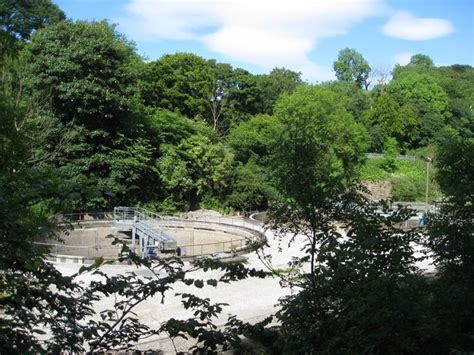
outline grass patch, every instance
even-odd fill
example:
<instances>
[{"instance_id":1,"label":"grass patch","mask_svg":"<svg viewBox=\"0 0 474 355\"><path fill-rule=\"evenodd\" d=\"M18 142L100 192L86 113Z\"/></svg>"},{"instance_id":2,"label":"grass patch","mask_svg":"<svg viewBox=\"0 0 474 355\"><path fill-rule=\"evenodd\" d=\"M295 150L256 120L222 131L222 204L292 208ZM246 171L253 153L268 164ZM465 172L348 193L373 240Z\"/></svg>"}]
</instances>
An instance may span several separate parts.
<instances>
[{"instance_id":1,"label":"grass patch","mask_svg":"<svg viewBox=\"0 0 474 355\"><path fill-rule=\"evenodd\" d=\"M426 164L423 160L400 159L396 159L388 157L383 157L379 158L373 158L367 159L366 163L360 168L359 173L362 181L378 181L389 180L392 185L392 198L396 201L424 201L425 197L426 179ZM436 170L432 165L430 173L430 200L435 200L441 198L441 193L437 184L434 179L434 175Z\"/></svg>"}]
</instances>

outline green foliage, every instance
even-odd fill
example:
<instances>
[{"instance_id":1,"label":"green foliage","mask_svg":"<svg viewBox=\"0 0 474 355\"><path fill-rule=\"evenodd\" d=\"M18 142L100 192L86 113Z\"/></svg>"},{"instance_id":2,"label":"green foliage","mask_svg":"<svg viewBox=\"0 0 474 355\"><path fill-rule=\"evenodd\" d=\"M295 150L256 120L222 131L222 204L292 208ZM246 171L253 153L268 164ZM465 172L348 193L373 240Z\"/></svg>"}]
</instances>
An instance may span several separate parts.
<instances>
[{"instance_id":1,"label":"green foliage","mask_svg":"<svg viewBox=\"0 0 474 355\"><path fill-rule=\"evenodd\" d=\"M435 67L428 56L417 54L407 66L396 66L392 82L367 93L370 65L353 49L343 49L334 65L338 82L314 86L302 84L301 74L280 67L260 76L187 53L170 54L148 64L136 54L133 46L107 22L64 21L64 13L48 0L22 1L4 0L0 5L1 90L0 95L0 313L0 353L99 352L128 349L138 340L164 332L171 337L195 338L194 352L217 352L217 345L239 347L241 333L261 336L278 353L404 353L472 351L474 302L472 163L473 141L474 69L469 66ZM124 245L121 260L148 269L151 279L132 274L110 275L100 270L103 259L71 276L62 275L43 259L47 251L33 242L57 237L68 228L51 216L72 210L107 209L118 203L142 204L170 212L203 207L225 211L270 208L271 225L279 237L303 235L307 242L300 257L296 257L287 268L274 271L284 284L301 289L282 300L278 334L267 330L269 319L254 327L231 317L224 330L212 324L225 305L187 293L175 294L195 316L187 320L170 319L154 329L142 324L132 311L150 297L170 295L173 286L202 288L251 277L265 277L266 273L235 264L223 265L212 259L199 260L188 268L178 259L143 261ZM391 179L394 200L424 199L426 163L393 158L400 151L429 144L435 139L439 144L435 173L446 199L439 215L428 217L425 245L433 254L439 275L429 286L414 265L413 244L420 242L418 231L405 232L395 227L411 213L401 209L386 219L355 192L354 180L359 172L364 180ZM117 297L113 307L95 315L94 303L103 297ZM218 279L192 279L190 271L222 270ZM360 168L370 143L371 149L389 154L383 159L370 159ZM83 272L93 273L95 281L86 287L78 281ZM431 199L438 197L437 185L430 180ZM345 235L333 223L344 223ZM47 340L39 340L46 330Z\"/></svg>"},{"instance_id":2,"label":"green foliage","mask_svg":"<svg viewBox=\"0 0 474 355\"><path fill-rule=\"evenodd\" d=\"M29 79L29 87L35 95L46 97L51 101L53 113L59 116L63 122L69 122L73 120L78 124L83 125L91 130L103 130L111 133L130 116L130 110L132 106L133 84L136 79L131 76L128 67L133 63L135 56L132 46L106 22L83 22L79 21L74 23L68 22L63 22L37 32L33 37L31 44L26 47Z\"/></svg>"},{"instance_id":3,"label":"green foliage","mask_svg":"<svg viewBox=\"0 0 474 355\"><path fill-rule=\"evenodd\" d=\"M147 117L150 134L150 138L153 144L156 146L163 144L177 145L184 139L186 139L193 135L203 135L210 138L214 135L207 127L200 123L189 119L177 113L166 110L156 110Z\"/></svg>"},{"instance_id":4,"label":"green foliage","mask_svg":"<svg viewBox=\"0 0 474 355\"><path fill-rule=\"evenodd\" d=\"M209 60L213 68L214 78L209 104L210 110L210 116L208 120L209 124L213 129L214 131L222 133L226 131L231 123L231 118L226 112L229 103L228 96L229 91L232 85L231 78L233 74L233 69L230 64L218 63L213 60Z\"/></svg>"},{"instance_id":5,"label":"green foliage","mask_svg":"<svg viewBox=\"0 0 474 355\"><path fill-rule=\"evenodd\" d=\"M24 159L26 151L25 137L23 136L23 132L18 131L17 125L21 118L21 116L10 101L2 95L0 95L0 132L3 132L0 136L0 173L12 172L19 169L23 164L22 159Z\"/></svg>"},{"instance_id":6,"label":"green foliage","mask_svg":"<svg viewBox=\"0 0 474 355\"><path fill-rule=\"evenodd\" d=\"M449 96L449 107L450 115L448 118L448 124L455 129L464 137L472 137L474 130L474 88L473 84L474 80L474 67L463 65L454 65L449 67L444 67L438 68L436 78L439 84Z\"/></svg>"},{"instance_id":7,"label":"green foliage","mask_svg":"<svg viewBox=\"0 0 474 355\"><path fill-rule=\"evenodd\" d=\"M431 336L436 329L427 311L430 299L426 282L414 267L415 259L413 255L412 243L417 240L417 233L401 231L395 227L395 223L408 217L407 211L400 211L390 218L382 218L375 213L375 208L367 206L364 201L364 208L352 200L352 208L343 213L347 221L345 237L341 236L334 227L326 226L318 235L319 246L315 252L316 260L311 270L298 281L293 281L293 285L303 290L282 300L282 310L276 315L282 325L279 340L282 353L406 353L414 353L436 349L432 342ZM305 250L307 257L312 257L313 250L308 246Z\"/></svg>"},{"instance_id":8,"label":"green foliage","mask_svg":"<svg viewBox=\"0 0 474 355\"><path fill-rule=\"evenodd\" d=\"M141 268L147 268L151 277L139 276L135 273L111 275L99 269L105 262L99 257L93 265L81 267L77 273L65 276L44 259L49 250L34 242L60 238L60 233L66 232L69 226L63 214L72 206L78 206L76 200L87 201L98 196L96 189L83 185L71 185L51 172L24 167L21 171L0 170L0 233L2 237L0 241L0 313L0 353L57 353L66 351L78 353L86 351L94 352L129 349L138 341L163 332L172 337L196 338L194 349L198 352L215 351L219 344L225 349L240 341L231 330L217 330L213 323L225 304L214 304L208 299L186 294L181 295L184 308L194 312L194 317L184 320L165 320L155 328L142 324L134 312L135 308L152 297L169 295L174 285L179 284L201 288L205 286L215 287L220 282L227 282L252 277L266 277L264 272L245 268L242 264L226 265L213 261L202 261L185 269L180 259L156 259L152 263L136 256L127 246L123 245L121 262L132 263ZM208 280L195 279L188 273L201 268L223 271L220 278ZM95 311L95 302L110 296L116 300L111 308ZM82 273L93 273L93 281L85 286L80 280ZM8 132L1 130L0 134L1 142Z\"/></svg>"},{"instance_id":9,"label":"green foliage","mask_svg":"<svg viewBox=\"0 0 474 355\"><path fill-rule=\"evenodd\" d=\"M326 89L314 86L304 86L297 89L294 94L282 98L278 103L275 110L275 116L280 120L282 127L281 133L276 143L272 160L272 168L278 189L301 206L308 206L322 204L326 195L334 195L343 188L353 177L356 166L362 162L364 158L363 152L367 150L367 134L364 128L356 122L337 99L334 93Z\"/></svg>"},{"instance_id":10,"label":"green foliage","mask_svg":"<svg viewBox=\"0 0 474 355\"><path fill-rule=\"evenodd\" d=\"M448 96L448 102L447 111L445 115L445 123L459 131L464 136L468 136L472 135L473 129L473 114L474 92L472 83L474 82L474 70L471 66L463 65L457 65L442 67L436 67L428 65L410 65L404 66L397 66L394 70L393 75L395 80L401 77L414 76L428 76L440 86ZM427 97L430 97L430 93L426 92ZM438 121L440 119L435 117Z\"/></svg>"},{"instance_id":11,"label":"green foliage","mask_svg":"<svg viewBox=\"0 0 474 355\"><path fill-rule=\"evenodd\" d=\"M3 0L0 4L0 29L12 36L24 41L29 40L32 34L37 30L46 26L65 20L65 15L60 8L49 0Z\"/></svg>"},{"instance_id":12,"label":"green foliage","mask_svg":"<svg viewBox=\"0 0 474 355\"><path fill-rule=\"evenodd\" d=\"M386 139L384 146L384 152L385 156L383 157L380 165L383 170L390 173L395 171L396 170L396 166L395 157L400 153L396 139L390 137Z\"/></svg>"},{"instance_id":13,"label":"green foliage","mask_svg":"<svg viewBox=\"0 0 474 355\"><path fill-rule=\"evenodd\" d=\"M33 96L45 103L42 111L29 118L28 122L31 127L43 127L48 128L36 133L38 142L44 141L48 144L33 146L32 156L45 156L49 158L48 164L57 167L60 175L67 179L77 179L85 176L96 179L98 186L106 191L114 192L118 200L126 200L130 194L131 188L140 184L144 176L153 174L153 165L152 161L154 149L146 139L136 138L144 133L138 117L136 104L133 97L134 85L136 81L130 68L137 61L131 45L109 25L105 22L63 22L36 32L31 42L26 48L28 88ZM106 207L109 201L102 199L91 200L88 208Z\"/></svg>"},{"instance_id":14,"label":"green foliage","mask_svg":"<svg viewBox=\"0 0 474 355\"><path fill-rule=\"evenodd\" d=\"M432 59L429 56L421 54L416 54L412 56L411 55L410 63L409 61L408 66L417 66L421 67L430 68L434 67L434 63Z\"/></svg>"},{"instance_id":15,"label":"green foliage","mask_svg":"<svg viewBox=\"0 0 474 355\"><path fill-rule=\"evenodd\" d=\"M425 197L425 185L424 181L419 179L415 180L411 179L407 177L394 177L390 180L392 185L391 196L394 201L423 201Z\"/></svg>"},{"instance_id":16,"label":"green foliage","mask_svg":"<svg viewBox=\"0 0 474 355\"><path fill-rule=\"evenodd\" d=\"M371 158L366 160L365 164L361 165L358 172L361 180L364 181L379 181L388 179L390 176L388 172L382 168L381 164L381 160L378 158Z\"/></svg>"},{"instance_id":17,"label":"green foliage","mask_svg":"<svg viewBox=\"0 0 474 355\"><path fill-rule=\"evenodd\" d=\"M210 127L221 135L227 133L230 127L248 119L254 115L265 114L272 114L274 106L277 101L282 95L292 93L298 85L302 84L301 74L284 68L274 68L269 74L257 75L253 75L247 71L239 68L233 69L229 64L216 63L212 61L215 78L210 102L211 114L212 120L207 120Z\"/></svg>"},{"instance_id":18,"label":"green foliage","mask_svg":"<svg viewBox=\"0 0 474 355\"><path fill-rule=\"evenodd\" d=\"M227 151L222 144L213 144L207 137L199 135L193 135L188 138L183 140L177 146L169 145L162 145L161 150L162 155L159 159L157 163L160 179L166 191L174 196L175 201L180 201L187 202L186 209L194 209L198 204L200 199L208 193L213 193L219 195L227 187L230 175L233 158L233 154Z\"/></svg>"},{"instance_id":19,"label":"green foliage","mask_svg":"<svg viewBox=\"0 0 474 355\"><path fill-rule=\"evenodd\" d=\"M276 143L282 129L282 125L279 119L274 116L264 115L256 115L249 120L242 122L237 125L232 127L228 137L228 143L233 149L236 155L236 159L244 163L248 162L252 157L256 158L258 162L264 165L268 163L268 157L272 148Z\"/></svg>"},{"instance_id":20,"label":"green foliage","mask_svg":"<svg viewBox=\"0 0 474 355\"><path fill-rule=\"evenodd\" d=\"M231 192L227 199L228 204L238 210L245 211L262 210L266 209L268 201L273 195L271 185L269 181L268 172L266 169L256 163L254 159L251 159L243 165L239 165L235 170L234 177L231 187Z\"/></svg>"},{"instance_id":21,"label":"green foliage","mask_svg":"<svg viewBox=\"0 0 474 355\"><path fill-rule=\"evenodd\" d=\"M398 75L395 79L391 81L386 90L395 97L400 105L409 104L416 108L418 119L417 125L419 126L420 138L419 144L425 145L444 127L448 113L448 97L443 90L430 75L407 72Z\"/></svg>"},{"instance_id":22,"label":"green foliage","mask_svg":"<svg viewBox=\"0 0 474 355\"><path fill-rule=\"evenodd\" d=\"M253 116L264 112L262 92L263 88L258 77L243 69L238 68L233 70L231 77L229 79L226 108L224 113L228 118L229 122L236 123L247 119Z\"/></svg>"},{"instance_id":23,"label":"green foliage","mask_svg":"<svg viewBox=\"0 0 474 355\"><path fill-rule=\"evenodd\" d=\"M463 139L458 132L451 129L445 133L439 147L437 179L446 198L439 213L434 215L429 215L426 232L426 244L433 252L433 259L438 271L438 276L434 284L434 310L441 329L440 337L444 339L443 348L444 352L472 352L474 348L474 296L474 234L474 193L472 181L474 143L473 139Z\"/></svg>"},{"instance_id":24,"label":"green foliage","mask_svg":"<svg viewBox=\"0 0 474 355\"><path fill-rule=\"evenodd\" d=\"M438 154L437 153L438 168L436 176L442 190L452 201L459 205L474 205L474 185L472 181L472 174L474 170L474 138L464 138L457 132L453 129L446 129L443 133L440 140Z\"/></svg>"},{"instance_id":25,"label":"green foliage","mask_svg":"<svg viewBox=\"0 0 474 355\"><path fill-rule=\"evenodd\" d=\"M246 211L257 210L266 208L269 199L273 194L273 190L270 182L272 178L268 168L271 153L274 146L278 144L278 138L283 127L280 120L276 116L262 115L256 115L249 120L240 123L232 127L227 140L235 155L235 160L241 163L235 168L233 180L227 200L227 203L234 208Z\"/></svg>"},{"instance_id":26,"label":"green foliage","mask_svg":"<svg viewBox=\"0 0 474 355\"><path fill-rule=\"evenodd\" d=\"M38 240L57 239L60 232L66 230L67 225L58 223L51 215L51 209L40 208L45 205L53 207L53 212L64 212L70 205L70 200L74 194L80 196L85 189L78 195L68 184L51 174L36 170L25 170L0 173L0 213L2 217L0 224L0 233L2 237L0 243L0 288L2 292L0 304L0 311L3 315L0 321L0 353L56 352L60 349L76 349L81 346L76 331L79 320L91 314L90 303L83 303L77 296L83 289L70 278L65 277L43 258L48 249L33 243ZM45 333L47 329L51 329L50 342L40 342L37 336Z\"/></svg>"},{"instance_id":27,"label":"green foliage","mask_svg":"<svg viewBox=\"0 0 474 355\"><path fill-rule=\"evenodd\" d=\"M393 95L384 92L374 99L373 107L363 112L363 122L369 131L372 137L372 151L377 152L381 152L389 139L396 139L401 148L411 147L418 139L419 131L418 125L416 117L416 112L411 105L400 106Z\"/></svg>"},{"instance_id":28,"label":"green foliage","mask_svg":"<svg viewBox=\"0 0 474 355\"><path fill-rule=\"evenodd\" d=\"M228 64L218 63L213 60L207 61L200 57L187 53L178 53L174 55L165 55L159 60L146 64L141 74L142 79L140 85L141 96L146 105L150 107L166 109L180 113L190 118L204 121L214 131L223 135L233 123L237 123L254 115L264 113L272 113L274 104L281 95L291 93L301 82L300 74L283 68L275 68L270 74L256 76L242 69L234 69Z\"/></svg>"},{"instance_id":29,"label":"green foliage","mask_svg":"<svg viewBox=\"0 0 474 355\"><path fill-rule=\"evenodd\" d=\"M345 48L339 52L337 61L334 61L333 68L339 81L354 82L360 87L365 87L366 90L369 84L368 79L369 74L371 70L370 66L360 53L353 49Z\"/></svg>"},{"instance_id":30,"label":"green foliage","mask_svg":"<svg viewBox=\"0 0 474 355\"><path fill-rule=\"evenodd\" d=\"M362 122L363 118L362 117L365 111L369 109L371 105L370 94L367 90L361 90L360 86L356 82L338 81L321 82L321 86L329 89L335 93L338 97L345 107L347 111L349 111L358 122Z\"/></svg>"},{"instance_id":31,"label":"green foliage","mask_svg":"<svg viewBox=\"0 0 474 355\"><path fill-rule=\"evenodd\" d=\"M267 75L262 75L259 80L262 90L263 112L272 115L274 106L278 99L283 95L293 93L298 85L302 84L301 73L298 73L285 68L275 68Z\"/></svg>"},{"instance_id":32,"label":"green foliage","mask_svg":"<svg viewBox=\"0 0 474 355\"><path fill-rule=\"evenodd\" d=\"M160 108L178 112L192 119L198 118L205 120L210 119L209 114L209 104L214 83L215 78L212 66L208 61L196 55L189 53L178 53L173 55L165 55L158 60L148 63L143 74L141 85L141 96L146 105L155 108Z\"/></svg>"}]
</instances>

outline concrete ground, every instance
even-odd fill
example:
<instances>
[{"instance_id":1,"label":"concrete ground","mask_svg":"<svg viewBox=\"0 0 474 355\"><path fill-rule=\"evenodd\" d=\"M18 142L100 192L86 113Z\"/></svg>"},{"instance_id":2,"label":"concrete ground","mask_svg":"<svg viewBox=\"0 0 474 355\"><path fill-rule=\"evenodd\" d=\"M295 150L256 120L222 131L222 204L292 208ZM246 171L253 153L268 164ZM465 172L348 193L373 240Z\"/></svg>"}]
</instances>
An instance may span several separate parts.
<instances>
[{"instance_id":1,"label":"concrete ground","mask_svg":"<svg viewBox=\"0 0 474 355\"><path fill-rule=\"evenodd\" d=\"M142 303L134 310L143 323L151 327L159 328L160 324L170 318L183 319L189 318L191 314L182 307L180 300L175 294L184 292L191 293L201 297L208 297L213 302L222 302L230 304L223 309L221 317L214 322L218 326L224 326L228 315L235 315L240 319L245 321L254 322L261 320L277 311L277 304L279 299L289 294L292 290L280 287L280 279L270 277L265 279L251 278L227 284L222 283L215 287L209 286L199 289L193 286L176 285L173 291L169 292L166 296L163 303L161 297L154 297ZM279 242L270 231L266 231L268 246L265 250L266 254L271 255L273 268L287 268L292 257L304 254L301 250L305 240L302 236L297 236L291 246L287 246L288 240L284 243ZM167 354L175 353L173 345L167 337L157 337L138 344L136 348L142 350L160 348ZM147 269L138 269L134 266L124 265L105 265L101 269L110 275L132 272L145 276L149 273ZM248 267L265 270L265 266L256 254L247 254L248 260ZM56 264L57 269L67 276L76 272L80 266L76 264ZM218 277L218 271L209 272L197 271L188 276L204 280ZM96 303L96 307L98 311L108 308L112 308L114 298L105 298ZM178 340L175 345L178 351L185 351L193 344L188 341ZM428 259L419 266L428 271L433 271L433 267ZM91 279L91 275L80 275L80 280L87 284Z\"/></svg>"}]
</instances>

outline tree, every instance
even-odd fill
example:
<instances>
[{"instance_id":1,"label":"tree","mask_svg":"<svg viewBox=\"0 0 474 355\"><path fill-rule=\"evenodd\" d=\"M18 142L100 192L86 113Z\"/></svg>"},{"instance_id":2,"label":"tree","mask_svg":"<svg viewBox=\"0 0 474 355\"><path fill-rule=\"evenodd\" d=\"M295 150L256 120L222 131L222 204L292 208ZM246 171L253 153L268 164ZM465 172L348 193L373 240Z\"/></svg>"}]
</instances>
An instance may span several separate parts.
<instances>
[{"instance_id":1,"label":"tree","mask_svg":"<svg viewBox=\"0 0 474 355\"><path fill-rule=\"evenodd\" d=\"M157 110L147 116L148 121L147 125L150 132L150 139L154 146L158 147L163 144L173 145L175 146L179 144L182 140L187 139L193 135L202 135L214 140L215 136L211 129L201 122L197 122L180 114L166 110Z\"/></svg>"},{"instance_id":2,"label":"tree","mask_svg":"<svg viewBox=\"0 0 474 355\"><path fill-rule=\"evenodd\" d=\"M212 144L209 138L202 135L193 135L188 138L184 139L176 146L170 145L162 145L160 149L162 154L157 163L160 179L169 195L172 196L174 204L181 208L194 210L199 207L199 203L207 195L219 196L228 185L230 176L233 157L232 153L228 152L222 144Z\"/></svg>"},{"instance_id":3,"label":"tree","mask_svg":"<svg viewBox=\"0 0 474 355\"><path fill-rule=\"evenodd\" d=\"M65 20L65 15L60 8L49 0L2 0L0 7L0 30L4 31L12 36L24 41L30 39L32 34L39 29L56 23Z\"/></svg>"},{"instance_id":4,"label":"tree","mask_svg":"<svg viewBox=\"0 0 474 355\"><path fill-rule=\"evenodd\" d=\"M252 210L265 208L271 195L273 190L270 183L271 175L268 168L270 161L270 156L274 146L277 144L277 140L282 128L281 122L274 116L261 114L252 117L247 121L243 121L238 124L233 126L227 138L227 142L232 149L235 157L236 166L228 200L229 205L238 210L244 210L248 211Z\"/></svg>"},{"instance_id":5,"label":"tree","mask_svg":"<svg viewBox=\"0 0 474 355\"><path fill-rule=\"evenodd\" d=\"M329 89L337 95L343 104L347 111L351 113L357 122L362 122L362 118L364 111L369 109L371 106L371 96L369 91L361 90L357 83L353 82L334 81L330 81L321 84L322 87Z\"/></svg>"},{"instance_id":6,"label":"tree","mask_svg":"<svg viewBox=\"0 0 474 355\"><path fill-rule=\"evenodd\" d=\"M353 49L345 48L339 52L338 56L338 60L333 63L333 68L339 81L355 82L361 87L367 89L370 84L367 80L371 69L369 65L362 55Z\"/></svg>"},{"instance_id":7,"label":"tree","mask_svg":"<svg viewBox=\"0 0 474 355\"><path fill-rule=\"evenodd\" d=\"M246 120L253 116L264 112L262 96L262 88L260 84L260 78L243 69L238 68L233 70L231 77L229 79L229 83L227 93L227 103L225 113L230 124Z\"/></svg>"},{"instance_id":8,"label":"tree","mask_svg":"<svg viewBox=\"0 0 474 355\"><path fill-rule=\"evenodd\" d=\"M28 71L30 78L30 87L35 95L43 95L50 98L53 113L59 116L64 122L75 121L89 129L103 129L111 132L122 125L130 116L135 78L131 74L129 68L137 58L133 51L133 47L106 22L85 22L79 21L74 23L68 22L63 22L36 33L31 43L27 48Z\"/></svg>"},{"instance_id":9,"label":"tree","mask_svg":"<svg viewBox=\"0 0 474 355\"><path fill-rule=\"evenodd\" d=\"M442 190L450 201L460 207L464 207L468 208L474 204L474 187L471 181L471 174L474 168L473 164L474 160L474 138L465 138L458 132L451 128L446 128L442 133L439 139L437 159L437 169L436 178Z\"/></svg>"},{"instance_id":10,"label":"tree","mask_svg":"<svg viewBox=\"0 0 474 355\"><path fill-rule=\"evenodd\" d=\"M2 133L0 136L0 173L18 171L23 164L22 160L24 160L26 149L23 132L19 132L15 124L21 114L18 111L8 98L0 94L0 130Z\"/></svg>"},{"instance_id":11,"label":"tree","mask_svg":"<svg viewBox=\"0 0 474 355\"><path fill-rule=\"evenodd\" d=\"M227 140L228 144L233 148L237 160L246 163L253 157L255 158L257 163L261 165L268 165L268 159L273 146L277 143L277 138L281 132L282 126L280 120L274 116L264 115L255 115L247 121L244 121L232 127Z\"/></svg>"},{"instance_id":12,"label":"tree","mask_svg":"<svg viewBox=\"0 0 474 355\"><path fill-rule=\"evenodd\" d=\"M425 117L420 118L427 124L428 129L434 132L441 132L441 126L448 125L459 131L463 136L467 137L471 135L474 130L473 125L473 112L472 108L474 104L473 81L474 83L474 70L471 66L465 65L455 65L451 66L435 67L430 58L424 55L415 55L414 61L405 66L396 66L393 72L394 81L408 77L428 77L442 88L448 99L446 110L443 116L444 123L440 123L440 117L435 112L431 112ZM428 97L430 89L426 89L426 94ZM439 88L435 88L434 93L438 92Z\"/></svg>"},{"instance_id":13,"label":"tree","mask_svg":"<svg viewBox=\"0 0 474 355\"><path fill-rule=\"evenodd\" d=\"M231 184L230 194L227 199L227 204L236 210L248 212L258 210L265 210L268 206L268 202L271 198L273 194L273 190L269 180L270 180L268 169L256 163L255 159L252 158L244 164L240 164L236 167Z\"/></svg>"},{"instance_id":14,"label":"tree","mask_svg":"<svg viewBox=\"0 0 474 355\"><path fill-rule=\"evenodd\" d=\"M474 67L463 65L455 65L448 67L436 68L437 75L435 77L438 83L443 89L449 97L449 104L448 109L450 114L447 118L447 123L458 131L462 136L467 137L472 136L474 131L474 91L473 87L474 79Z\"/></svg>"},{"instance_id":15,"label":"tree","mask_svg":"<svg viewBox=\"0 0 474 355\"><path fill-rule=\"evenodd\" d=\"M27 61L27 82L30 95L43 101L43 113L29 118L29 124L33 126L47 126L49 130L39 132L40 136L45 137L46 145L55 149L65 138L67 142L48 164L58 168L58 174L67 179L75 179L86 176L95 179L98 185L106 191L115 192L118 200L128 199L133 191L129 188L139 184L141 176L151 173L152 166L153 149L146 140L138 137L144 136L143 125L134 96L137 80L132 69L139 59L133 51L133 47L106 22L62 22L36 32L25 50ZM91 201L89 208L104 207L108 202L102 199ZM50 124L44 125L39 121L46 121Z\"/></svg>"},{"instance_id":16,"label":"tree","mask_svg":"<svg viewBox=\"0 0 474 355\"><path fill-rule=\"evenodd\" d=\"M79 272L65 276L52 264L44 259L50 250L35 242L60 241L61 234L67 233L70 226L66 213L79 209L101 194L95 181L91 184L73 183L64 179L54 169L25 163L29 153L24 147L29 145L27 141L33 138L18 131L15 126L16 116L24 113L14 110L9 100L0 94L0 104L2 108L0 115L0 148L1 155L0 176L0 289L0 352L7 354L25 353L96 352L130 349L135 342L161 333L173 338L193 337L197 343L191 350L198 352L215 352L218 345L228 348L230 344L237 344L239 340L232 329L220 330L212 322L222 310L223 303L212 303L209 299L197 297L190 293L172 295L180 298L184 308L192 311L194 315L188 319L167 319L154 329L142 323L133 312L137 306L156 295L166 297L177 283L197 288L214 287L220 282L228 282L254 276L264 277L265 273L239 265L226 266L214 260L200 260L187 269L179 259L141 260L124 244L119 261L145 268L151 277L139 276L137 272L123 275L110 275L99 268L105 261L99 257L92 265L80 267ZM201 268L219 270L219 277L207 280L195 279L188 273ZM95 302L108 297L115 300L113 306L98 313L95 307ZM143 154L137 152L131 157L126 157L128 167L133 166ZM86 285L79 279L87 272L94 274L94 280ZM115 150L114 155L123 153L119 150Z\"/></svg>"},{"instance_id":17,"label":"tree","mask_svg":"<svg viewBox=\"0 0 474 355\"><path fill-rule=\"evenodd\" d=\"M263 112L272 115L274 106L279 98L283 95L293 93L297 86L303 83L301 77L301 73L295 72L285 68L274 68L269 74L260 76L259 83L262 87Z\"/></svg>"},{"instance_id":18,"label":"tree","mask_svg":"<svg viewBox=\"0 0 474 355\"><path fill-rule=\"evenodd\" d=\"M212 62L214 74L214 79L209 105L210 106L211 120L210 124L214 131L226 132L230 124L229 118L224 114L228 104L228 93L231 83L230 79L231 79L233 70L231 65L227 64Z\"/></svg>"},{"instance_id":19,"label":"tree","mask_svg":"<svg viewBox=\"0 0 474 355\"><path fill-rule=\"evenodd\" d=\"M282 326L278 339L283 353L382 353L386 354L430 352L436 351L436 326L429 311L430 295L426 281L415 266L413 243L419 239L416 231L407 232L398 228L397 224L409 217L408 211L400 211L388 218L383 218L375 212L375 207L347 195L339 199L339 203L346 206L333 214L344 227L344 232L327 222L320 227L314 265L308 273L300 272L300 276L289 280L292 288L302 290L282 300L282 310L276 315ZM306 248L304 257L293 261L289 268L303 270L300 262L312 257L313 250ZM307 230L301 225L299 233L307 234Z\"/></svg>"},{"instance_id":20,"label":"tree","mask_svg":"<svg viewBox=\"0 0 474 355\"><path fill-rule=\"evenodd\" d=\"M353 178L355 168L362 160L367 148L367 134L365 129L354 120L334 94L327 89L314 86L304 86L297 89L294 94L282 98L278 103L275 109L275 116L280 120L282 128L274 148L274 155L272 159L279 190L292 197L298 205L315 207L320 203L324 203L324 197L328 195L334 196Z\"/></svg>"},{"instance_id":21,"label":"tree","mask_svg":"<svg viewBox=\"0 0 474 355\"><path fill-rule=\"evenodd\" d=\"M193 119L199 119L209 122L211 119L209 102L215 81L215 77L211 63L196 55L189 53L178 53L173 55L165 55L158 60L148 63L141 84L141 95L146 105L152 107L165 109L178 112L187 117Z\"/></svg>"},{"instance_id":22,"label":"tree","mask_svg":"<svg viewBox=\"0 0 474 355\"><path fill-rule=\"evenodd\" d=\"M386 90L390 94L397 99L400 106L409 104L416 108L417 112L420 135L420 139L419 144L425 145L439 132L440 132L446 123L448 103L448 96L432 77L427 74L419 74L408 72L405 74L398 75L395 79L391 81Z\"/></svg>"},{"instance_id":23,"label":"tree","mask_svg":"<svg viewBox=\"0 0 474 355\"><path fill-rule=\"evenodd\" d=\"M362 161L366 146L366 133L363 127L356 123L352 117L338 100L335 94L324 88L313 86L304 86L299 88L291 95L282 97L275 109L275 116L281 121L282 129L273 149L271 171L276 191L276 199L272 201L269 215L272 227L281 235L302 233L308 241L304 248L306 255L289 267L298 266L300 262L309 262L309 272L302 277L308 282L308 287L315 300L319 299L317 288L318 280L318 258L317 247L324 239L325 234L321 231L328 231L338 209L339 204L338 197L351 184L356 166Z\"/></svg>"},{"instance_id":24,"label":"tree","mask_svg":"<svg viewBox=\"0 0 474 355\"><path fill-rule=\"evenodd\" d=\"M426 238L426 244L433 254L434 263L437 268L437 277L434 282L433 287L435 316L440 325L441 332L439 336L443 341L440 351L471 352L474 348L473 336L474 332L474 256L474 240L473 236L474 224L474 191L472 181L474 142L473 138L465 139L457 132L451 128L445 130L442 135L437 156L437 164L438 170L436 177L445 196L445 200L441 205L439 213L429 215L427 219Z\"/></svg>"},{"instance_id":25,"label":"tree","mask_svg":"<svg viewBox=\"0 0 474 355\"><path fill-rule=\"evenodd\" d=\"M274 149L272 169L277 195L270 205L270 225L284 244L298 239L303 243L301 256L295 256L288 266L290 271L282 276L282 283L294 288L292 294L281 301L282 310L276 315L281 326L278 341L280 353L368 353L401 353L421 351L430 344L430 317L426 310L429 299L428 287L414 266L413 244L419 236L415 231L404 232L396 225L409 217L410 212L403 210L386 219L376 213L376 208L358 194L355 169L363 160L367 138L365 130L355 121L335 94L326 88L308 86L297 89L293 95L283 97L276 106L275 114L283 126Z\"/></svg>"},{"instance_id":26,"label":"tree","mask_svg":"<svg viewBox=\"0 0 474 355\"><path fill-rule=\"evenodd\" d=\"M421 54L416 54L412 56L411 55L410 63L409 61L408 66L419 66L427 68L431 68L435 66L432 60L429 56Z\"/></svg>"},{"instance_id":27,"label":"tree","mask_svg":"<svg viewBox=\"0 0 474 355\"><path fill-rule=\"evenodd\" d=\"M370 110L365 110L363 121L365 125L372 137L372 150L376 152L382 152L385 142L390 138L395 138L400 148L411 148L418 138L418 124L416 115L416 111L409 103L401 107L393 96L384 91L380 96L376 97Z\"/></svg>"}]
</instances>

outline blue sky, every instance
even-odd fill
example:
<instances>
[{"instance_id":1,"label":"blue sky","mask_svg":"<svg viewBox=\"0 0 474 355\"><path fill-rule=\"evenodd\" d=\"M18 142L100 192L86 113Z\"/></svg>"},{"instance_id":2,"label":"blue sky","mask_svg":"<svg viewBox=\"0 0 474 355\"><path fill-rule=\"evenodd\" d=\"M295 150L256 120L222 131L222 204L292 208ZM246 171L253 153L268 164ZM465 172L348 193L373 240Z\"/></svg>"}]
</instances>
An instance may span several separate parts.
<instances>
[{"instance_id":1,"label":"blue sky","mask_svg":"<svg viewBox=\"0 0 474 355\"><path fill-rule=\"evenodd\" d=\"M160 58L164 53L189 52L247 69L254 73L265 73L278 66L302 72L304 79L311 82L333 79L332 65L339 51L347 46L361 52L373 69L389 72L395 63L406 64L412 54L421 53L429 55L437 65L465 64L474 65L474 0L248 0L53 0L71 19L96 20L106 19L118 25L118 30L135 43L139 53L151 60Z\"/></svg>"}]
</instances>

